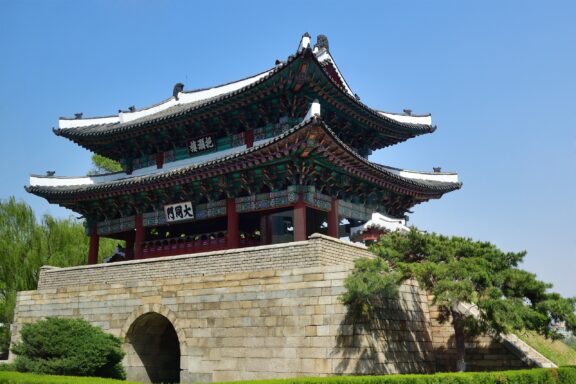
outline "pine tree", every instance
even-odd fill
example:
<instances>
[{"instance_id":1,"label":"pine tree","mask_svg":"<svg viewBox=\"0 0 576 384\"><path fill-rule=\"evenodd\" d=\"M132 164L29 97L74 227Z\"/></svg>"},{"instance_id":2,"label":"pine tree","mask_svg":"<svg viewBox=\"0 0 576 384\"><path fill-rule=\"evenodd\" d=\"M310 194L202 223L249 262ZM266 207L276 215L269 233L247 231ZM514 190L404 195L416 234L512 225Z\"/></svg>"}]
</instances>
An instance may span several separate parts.
<instances>
[{"instance_id":1,"label":"pine tree","mask_svg":"<svg viewBox=\"0 0 576 384\"><path fill-rule=\"evenodd\" d=\"M551 338L562 338L549 324L553 322L565 321L570 330L576 329L576 298L563 298L559 294L548 292L552 285L538 280L535 275L518 268L526 253L503 252L492 244L459 237L452 237L423 233L414 229L408 234L393 233L384 236L371 249L379 258L358 261L355 270L346 281L347 293L343 295L343 301L356 312L366 313L371 297L385 292L381 287L389 287L392 281L399 285L405 279L417 279L421 288L432 294L434 304L443 312L450 315L455 334L455 341L457 352L457 370L462 371L466 369L465 348L465 338L489 332L506 333L525 330L532 330ZM462 311L463 307L476 309L476 311Z\"/></svg>"}]
</instances>

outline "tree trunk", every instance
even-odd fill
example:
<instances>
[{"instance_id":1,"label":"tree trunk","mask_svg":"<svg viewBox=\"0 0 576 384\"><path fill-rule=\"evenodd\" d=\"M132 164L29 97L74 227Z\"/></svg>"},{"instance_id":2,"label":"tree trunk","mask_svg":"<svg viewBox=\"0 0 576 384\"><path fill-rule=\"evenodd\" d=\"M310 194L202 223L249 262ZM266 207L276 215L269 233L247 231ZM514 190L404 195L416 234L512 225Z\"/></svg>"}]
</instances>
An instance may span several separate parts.
<instances>
[{"instance_id":1,"label":"tree trunk","mask_svg":"<svg viewBox=\"0 0 576 384\"><path fill-rule=\"evenodd\" d=\"M464 320L462 314L452 309L451 313L452 317L455 336L455 342L457 354L457 358L456 367L458 372L462 372L466 371L465 348L465 343Z\"/></svg>"}]
</instances>

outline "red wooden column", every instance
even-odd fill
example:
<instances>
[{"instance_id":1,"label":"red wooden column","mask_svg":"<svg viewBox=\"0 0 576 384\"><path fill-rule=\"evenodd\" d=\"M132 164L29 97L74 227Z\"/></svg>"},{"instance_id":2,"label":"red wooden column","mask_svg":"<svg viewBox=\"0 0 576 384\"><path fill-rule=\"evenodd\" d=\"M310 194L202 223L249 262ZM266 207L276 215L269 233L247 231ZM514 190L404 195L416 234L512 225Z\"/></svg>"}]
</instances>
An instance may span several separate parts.
<instances>
[{"instance_id":1,"label":"red wooden column","mask_svg":"<svg viewBox=\"0 0 576 384\"><path fill-rule=\"evenodd\" d=\"M269 214L267 214L263 213L260 219L261 244L264 245L271 244L271 238L272 234L271 227L270 218Z\"/></svg>"},{"instance_id":2,"label":"red wooden column","mask_svg":"<svg viewBox=\"0 0 576 384\"><path fill-rule=\"evenodd\" d=\"M143 218L141 214L136 214L135 219L135 230L134 253L134 259L142 259L142 253L143 243L145 239L144 232L143 222Z\"/></svg>"},{"instance_id":3,"label":"red wooden column","mask_svg":"<svg viewBox=\"0 0 576 384\"><path fill-rule=\"evenodd\" d=\"M134 247L135 239L133 231L131 231L128 235L126 239L125 253L126 259L127 260L133 260L134 258Z\"/></svg>"},{"instance_id":4,"label":"red wooden column","mask_svg":"<svg viewBox=\"0 0 576 384\"><path fill-rule=\"evenodd\" d=\"M97 264L98 260L99 246L99 236L97 233L97 227L93 225L92 230L90 237L89 247L88 258L88 263L89 265L93 264Z\"/></svg>"},{"instance_id":5,"label":"red wooden column","mask_svg":"<svg viewBox=\"0 0 576 384\"><path fill-rule=\"evenodd\" d=\"M156 163L157 169L161 169L163 166L165 158L164 153L165 152L158 152L156 155Z\"/></svg>"},{"instance_id":6,"label":"red wooden column","mask_svg":"<svg viewBox=\"0 0 576 384\"><path fill-rule=\"evenodd\" d=\"M228 198L227 201L227 248L229 249L238 248L239 246L240 235L239 232L239 216L236 210L235 198Z\"/></svg>"},{"instance_id":7,"label":"red wooden column","mask_svg":"<svg viewBox=\"0 0 576 384\"><path fill-rule=\"evenodd\" d=\"M339 238L339 213L338 200L332 197L331 204L331 209L328 214L328 236Z\"/></svg>"},{"instance_id":8,"label":"red wooden column","mask_svg":"<svg viewBox=\"0 0 576 384\"><path fill-rule=\"evenodd\" d=\"M252 148L254 143L254 131L251 129L244 131L244 138L245 144L247 148Z\"/></svg>"},{"instance_id":9,"label":"red wooden column","mask_svg":"<svg viewBox=\"0 0 576 384\"><path fill-rule=\"evenodd\" d=\"M306 212L306 206L301 195L299 199L294 206L293 215L294 239L294 241L302 241L307 240L307 235Z\"/></svg>"}]
</instances>

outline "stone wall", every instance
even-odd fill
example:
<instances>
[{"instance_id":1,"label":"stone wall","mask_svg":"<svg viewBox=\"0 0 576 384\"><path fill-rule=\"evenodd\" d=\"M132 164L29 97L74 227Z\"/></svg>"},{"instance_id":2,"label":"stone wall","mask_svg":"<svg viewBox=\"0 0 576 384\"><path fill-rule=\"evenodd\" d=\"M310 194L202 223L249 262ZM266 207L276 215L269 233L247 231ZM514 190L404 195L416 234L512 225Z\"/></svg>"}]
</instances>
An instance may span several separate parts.
<instances>
[{"instance_id":1,"label":"stone wall","mask_svg":"<svg viewBox=\"0 0 576 384\"><path fill-rule=\"evenodd\" d=\"M308 241L219 252L61 269L48 267L42 268L38 290L18 293L14 339L18 340L18 331L23 324L49 316L80 317L125 340L124 348L127 353L124 363L132 380L168 381L173 370L185 381L215 381L303 376L325 376L339 374L378 374L434 371L436 362L433 348L449 341L437 338L449 330L432 326L427 296L411 281L402 285L398 299L386 299L377 320L367 324L354 323L338 298L344 291L344 279L351 272L355 258L372 256L365 248L320 235L313 235ZM179 366L171 367L169 361L179 362Z\"/></svg>"},{"instance_id":2,"label":"stone wall","mask_svg":"<svg viewBox=\"0 0 576 384\"><path fill-rule=\"evenodd\" d=\"M467 370L472 371L503 370L527 368L531 365L529 361L523 361L523 357L513 352L499 341L489 336L479 336L474 338L470 338L466 340L466 354ZM442 313L434 306L430 306L430 315L432 339L432 343L437 371L456 371L456 359L457 355L454 336L454 332L450 316ZM429 297L430 303L433 297Z\"/></svg>"}]
</instances>

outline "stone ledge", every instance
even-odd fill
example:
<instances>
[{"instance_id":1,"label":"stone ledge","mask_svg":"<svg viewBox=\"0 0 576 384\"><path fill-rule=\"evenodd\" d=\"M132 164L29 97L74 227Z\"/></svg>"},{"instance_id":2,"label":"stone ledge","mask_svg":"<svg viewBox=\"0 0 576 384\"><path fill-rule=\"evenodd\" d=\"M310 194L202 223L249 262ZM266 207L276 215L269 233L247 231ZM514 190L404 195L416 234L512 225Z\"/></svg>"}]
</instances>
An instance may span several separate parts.
<instances>
[{"instance_id":1,"label":"stone ledge","mask_svg":"<svg viewBox=\"0 0 576 384\"><path fill-rule=\"evenodd\" d=\"M319 234L313 234L308 240L304 241L227 250L184 255L162 257L105 264L88 265L64 268L45 266L41 268L38 289L42 291L81 284L88 284L125 282L144 279L148 280L197 276L226 275L241 272L253 272L267 270L281 271L324 266L351 265L356 258L373 256L365 246L350 243Z\"/></svg>"}]
</instances>

